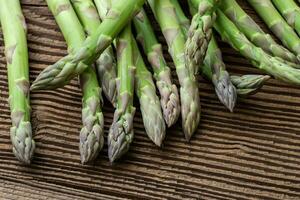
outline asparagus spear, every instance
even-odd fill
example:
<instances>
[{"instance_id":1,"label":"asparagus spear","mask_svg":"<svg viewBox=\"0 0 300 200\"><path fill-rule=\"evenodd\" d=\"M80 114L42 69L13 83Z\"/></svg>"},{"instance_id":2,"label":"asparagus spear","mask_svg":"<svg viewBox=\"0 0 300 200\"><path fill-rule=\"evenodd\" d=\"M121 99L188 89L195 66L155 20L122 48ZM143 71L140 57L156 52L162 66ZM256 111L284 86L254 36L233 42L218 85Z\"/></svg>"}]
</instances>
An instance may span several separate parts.
<instances>
[{"instance_id":1,"label":"asparagus spear","mask_svg":"<svg viewBox=\"0 0 300 200\"><path fill-rule=\"evenodd\" d=\"M98 83L96 73L93 67L88 67L80 76L80 80L82 92L83 93L82 98L83 107L82 110L82 116L83 126L80 132L80 142L79 146L81 158L81 162L84 164L93 161L97 156L99 152L103 148L104 140L104 123L103 114L101 108L102 99L101 98L101 89ZM53 14L57 23L60 28L65 39L67 43L69 53L76 51L85 40L85 35L84 30L80 23L72 6L69 0L46 0L49 8Z\"/></svg>"},{"instance_id":2,"label":"asparagus spear","mask_svg":"<svg viewBox=\"0 0 300 200\"><path fill-rule=\"evenodd\" d=\"M77 75L82 73L86 68L98 58L101 54L111 43L118 33L122 30L138 11L141 7L144 4L145 0L127 0L125 5L122 1L116 2L106 17L97 29L95 33L88 37L81 46L80 48L64 57L54 64L48 67L44 70L42 72L33 83L31 87L32 90L41 89L47 89L60 87L66 84Z\"/></svg>"},{"instance_id":3,"label":"asparagus spear","mask_svg":"<svg viewBox=\"0 0 300 200\"><path fill-rule=\"evenodd\" d=\"M212 35L212 38L209 44L203 67L205 67L210 70L211 75L210 76L210 80L211 78L213 85L214 83L216 93L221 102L222 102L232 113L235 106L237 97L237 92L235 87L234 86L231 82L229 74L226 70L226 67L222 59L222 54L220 49L218 48L217 43L214 37Z\"/></svg>"},{"instance_id":4,"label":"asparagus spear","mask_svg":"<svg viewBox=\"0 0 300 200\"><path fill-rule=\"evenodd\" d=\"M241 76L231 76L231 80L234 85L236 86L238 95L241 98L245 98L251 95L253 95L257 93L265 83L267 81L271 78L271 77L267 75L245 75Z\"/></svg>"},{"instance_id":5,"label":"asparagus spear","mask_svg":"<svg viewBox=\"0 0 300 200\"><path fill-rule=\"evenodd\" d=\"M202 65L207 49L210 40L211 40L213 24L216 18L215 11L218 5L218 0L199 0L197 13L195 13L192 19L187 38L185 45L185 59L189 62L187 62L189 70L196 75L198 73L199 65Z\"/></svg>"},{"instance_id":6,"label":"asparagus spear","mask_svg":"<svg viewBox=\"0 0 300 200\"><path fill-rule=\"evenodd\" d=\"M271 35L265 33L256 23L239 5L235 0L227 0L225 1L221 1L220 8L235 24L243 34L245 34L247 38L257 46L261 48L268 53L274 56L277 56L283 59L291 62L298 63L299 61L295 55L274 41Z\"/></svg>"},{"instance_id":7,"label":"asparagus spear","mask_svg":"<svg viewBox=\"0 0 300 200\"><path fill-rule=\"evenodd\" d=\"M213 35L212 34L212 39L210 40L204 61L203 65L199 67L200 71L205 71L207 70L201 68L206 68L210 69L211 77L210 75L210 80L212 80L213 84L214 84L216 93L220 101L222 102L232 113L236 103L237 93L236 89L231 82L229 75L230 74L226 71L226 67L222 59L222 54ZM194 15L197 11L196 9L192 9L193 4L189 1L190 12ZM183 16L179 17L183 19ZM198 2L194 2L197 3L198 6Z\"/></svg>"},{"instance_id":8,"label":"asparagus spear","mask_svg":"<svg viewBox=\"0 0 300 200\"><path fill-rule=\"evenodd\" d=\"M285 46L291 50L298 58L299 60L300 56L300 40L298 36L291 27L287 24L279 13L273 5L271 1L269 0L248 0L248 1L256 11L271 30L282 42Z\"/></svg>"},{"instance_id":9,"label":"asparagus spear","mask_svg":"<svg viewBox=\"0 0 300 200\"><path fill-rule=\"evenodd\" d=\"M12 126L10 130L10 135L13 147L13 153L19 160L25 164L30 164L35 148L35 143L32 137L32 129L30 121L30 110L31 112L29 97L29 74L28 57L27 40L26 36L27 32L26 22L22 13L20 3L18 0L8 0L10 1L0 0L0 19L5 46L5 52L7 64L9 92L9 102L11 113Z\"/></svg>"},{"instance_id":10,"label":"asparagus spear","mask_svg":"<svg viewBox=\"0 0 300 200\"><path fill-rule=\"evenodd\" d=\"M281 14L286 20L289 25L295 29L299 36L300 36L300 9L297 4L294 0L284 0L286 1L278 0L272 0L273 3L278 10Z\"/></svg>"},{"instance_id":11,"label":"asparagus spear","mask_svg":"<svg viewBox=\"0 0 300 200\"><path fill-rule=\"evenodd\" d=\"M295 84L300 85L300 70L291 67L287 64L283 63L280 59L271 56L250 42L226 16L221 10L217 10L217 19L214 28L218 31L222 38L228 42L245 57L248 58L251 63L258 68L265 71L276 78L277 78L286 82Z\"/></svg>"},{"instance_id":12,"label":"asparagus spear","mask_svg":"<svg viewBox=\"0 0 300 200\"><path fill-rule=\"evenodd\" d=\"M96 70L102 86L103 92L108 100L114 105L116 100L116 63L113 51L112 46L108 46L99 57L96 62ZM95 33L101 22L95 6L92 0L73 0L71 1L81 23L88 35Z\"/></svg>"},{"instance_id":13,"label":"asparagus spear","mask_svg":"<svg viewBox=\"0 0 300 200\"><path fill-rule=\"evenodd\" d=\"M137 16L133 19L134 23L137 34L137 40L141 43L151 65L154 72L154 76L156 80L156 84L158 88L161 98L161 105L166 123L167 123L168 127L172 126L177 120L179 116L180 112L179 94L176 85L172 83L171 76L171 70L167 65L162 52L162 46L157 40L148 18L144 10L141 10Z\"/></svg>"},{"instance_id":14,"label":"asparagus spear","mask_svg":"<svg viewBox=\"0 0 300 200\"><path fill-rule=\"evenodd\" d=\"M190 27L190 21L186 16L183 11L178 1L179 0L170 0L173 5L175 9L176 15L179 21L181 30L182 30L186 38L187 38L189 29Z\"/></svg>"},{"instance_id":15,"label":"asparagus spear","mask_svg":"<svg viewBox=\"0 0 300 200\"><path fill-rule=\"evenodd\" d=\"M135 60L134 62L136 67L135 82L135 90L140 102L140 107L142 114L143 122L147 133L149 137L156 145L160 147L165 137L165 124L160 105L159 99L156 94L156 89L152 79L152 75L147 69L140 53L136 42L134 38L132 38L133 53Z\"/></svg>"},{"instance_id":16,"label":"asparagus spear","mask_svg":"<svg viewBox=\"0 0 300 200\"><path fill-rule=\"evenodd\" d=\"M110 128L108 138L108 155L111 162L113 162L119 158L127 152L129 148L134 136L133 127L133 120L135 112L135 107L133 107L133 103L134 81L135 71L133 55L133 49L131 39L132 38L131 31L131 27L129 24L120 34L117 38L116 42L117 56L117 97L117 101L116 108L114 116L113 123Z\"/></svg>"},{"instance_id":17,"label":"asparagus spear","mask_svg":"<svg viewBox=\"0 0 300 200\"><path fill-rule=\"evenodd\" d=\"M162 30L164 36L167 42L169 48L169 52L172 57L176 67L176 71L178 76L181 87L180 89L182 121L183 131L185 135L186 140L189 141L191 137L196 130L199 124L200 120L200 114L201 110L199 92L196 79L193 73L189 71L186 65L184 57L184 52L185 38L180 28L180 25L178 20L176 14L173 4L168 0L160 1L162 0L147 0Z\"/></svg>"}]
</instances>

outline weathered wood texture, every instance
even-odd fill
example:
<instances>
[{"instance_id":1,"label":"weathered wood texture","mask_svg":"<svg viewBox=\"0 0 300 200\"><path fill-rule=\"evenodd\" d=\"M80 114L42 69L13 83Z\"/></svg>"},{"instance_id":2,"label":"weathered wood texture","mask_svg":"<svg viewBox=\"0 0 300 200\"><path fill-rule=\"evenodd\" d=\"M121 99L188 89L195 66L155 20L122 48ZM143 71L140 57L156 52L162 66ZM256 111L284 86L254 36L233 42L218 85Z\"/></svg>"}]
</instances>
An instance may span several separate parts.
<instances>
[{"instance_id":1,"label":"weathered wood texture","mask_svg":"<svg viewBox=\"0 0 300 200\"><path fill-rule=\"evenodd\" d=\"M163 149L156 148L145 135L140 112L137 112L134 122L136 136L129 152L122 160L113 166L108 163L106 146L93 166L81 166L78 148L78 136L81 125L81 93L76 80L64 88L53 91L39 91L31 94L32 109L32 120L34 127L34 138L37 144L35 158L31 166L27 167L21 165L13 155L9 136L10 116L8 102L7 76L3 49L3 39L1 36L0 44L0 199L165 199L300 199L300 88L286 85L275 80L270 80L260 93L246 100L240 100L234 114L229 113L218 101L211 84L199 77L200 94L202 102L202 116L201 125L190 143L185 142L179 123L168 131ZM66 44L51 14L42 0L23 0L22 5L28 26L28 37L30 56L30 77L32 81L44 67L53 63L66 54ZM221 42L224 58L230 71L234 73L259 73L242 57L227 45ZM105 114L105 128L106 134L113 118L113 108L106 103L104 108ZM266 29L254 12L243 0L240 4ZM172 66L171 59L164 44L167 59ZM156 23L155 25L161 41L165 44ZM174 79L177 76L173 70Z\"/></svg>"}]
</instances>

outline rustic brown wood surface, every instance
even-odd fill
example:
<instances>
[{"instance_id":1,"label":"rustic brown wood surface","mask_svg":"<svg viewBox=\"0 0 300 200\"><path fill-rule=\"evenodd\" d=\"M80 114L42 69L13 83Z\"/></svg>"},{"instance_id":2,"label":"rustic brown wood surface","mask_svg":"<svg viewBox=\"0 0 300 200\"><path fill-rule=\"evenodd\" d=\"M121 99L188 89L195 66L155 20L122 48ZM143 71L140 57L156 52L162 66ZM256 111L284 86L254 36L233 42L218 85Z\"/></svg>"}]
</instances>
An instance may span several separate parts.
<instances>
[{"instance_id":1,"label":"rustic brown wood surface","mask_svg":"<svg viewBox=\"0 0 300 200\"><path fill-rule=\"evenodd\" d=\"M92 166L81 166L78 147L78 137L81 124L81 93L76 80L64 88L53 91L40 91L31 93L32 113L32 120L34 128L34 138L37 144L35 156L32 165L27 167L20 164L12 154L9 130L11 124L9 107L7 101L8 96L7 77L2 35L0 41L0 199L166 199L300 199L300 88L284 84L275 80L270 80L257 95L245 100L240 100L234 113L229 113L219 102L210 83L199 77L200 94L202 105L202 116L201 125L190 143L185 142L179 123L168 131L163 149L156 148L146 136L139 110L134 121L135 139L128 154L112 167L108 162L106 146ZM30 57L30 75L31 81L48 65L53 63L66 54L66 45L57 25L43 0L22 0L22 7L28 26L28 38ZM226 44L220 42L228 68L231 72L240 74L251 73L259 73L242 57ZM104 108L106 134L112 121L114 109L106 102ZM241 0L241 5L265 28L261 21L247 4ZM172 66L171 59L164 44L167 59ZM161 41L165 44L156 23L155 25ZM173 70L174 79L177 76Z\"/></svg>"}]
</instances>

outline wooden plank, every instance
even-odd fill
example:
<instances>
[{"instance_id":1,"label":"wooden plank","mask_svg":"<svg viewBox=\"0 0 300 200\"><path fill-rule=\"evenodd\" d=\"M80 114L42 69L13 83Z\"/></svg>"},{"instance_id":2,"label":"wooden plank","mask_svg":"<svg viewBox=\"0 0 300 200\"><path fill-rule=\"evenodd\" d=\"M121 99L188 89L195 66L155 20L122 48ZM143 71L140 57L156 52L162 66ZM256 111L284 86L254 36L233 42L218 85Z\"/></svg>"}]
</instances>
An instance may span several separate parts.
<instances>
[{"instance_id":1,"label":"wooden plank","mask_svg":"<svg viewBox=\"0 0 300 200\"><path fill-rule=\"evenodd\" d=\"M258 95L240 101L234 113L229 113L219 102L210 83L199 77L200 94L202 103L202 118L201 125L190 143L186 143L179 123L168 130L164 147L160 149L154 146L147 137L142 123L141 114L138 109L134 122L135 139L128 154L119 162L112 166L108 162L106 145L93 166L81 166L78 148L78 136L81 125L81 93L76 79L63 88L52 91L38 91L31 94L33 129L37 147L35 157L31 166L22 166L13 156L9 137L10 115L7 99L8 93L3 41L2 35L0 41L0 182L0 199L143 199L300 199L300 193L300 101L300 89L294 86L290 86L275 80L270 80ZM30 55L30 77L32 82L40 71L66 54L66 44L51 14L42 0L23 0L22 5L28 26L28 39ZM260 73L246 60L225 43L220 43L228 69L233 73L241 74L250 73ZM106 102L104 106L106 135L112 121L114 109ZM167 52L167 47L156 23L153 24L163 46L167 61L173 68L172 74L178 85L172 61ZM239 1L249 14L267 31L261 21L247 3Z\"/></svg>"}]
</instances>

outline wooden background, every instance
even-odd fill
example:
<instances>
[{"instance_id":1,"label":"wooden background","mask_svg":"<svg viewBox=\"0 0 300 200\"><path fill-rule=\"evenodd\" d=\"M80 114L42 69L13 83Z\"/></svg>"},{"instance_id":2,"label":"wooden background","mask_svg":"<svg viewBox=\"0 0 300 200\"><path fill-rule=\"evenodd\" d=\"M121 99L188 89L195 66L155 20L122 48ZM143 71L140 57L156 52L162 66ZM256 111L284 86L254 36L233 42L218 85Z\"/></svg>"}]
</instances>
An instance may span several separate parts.
<instances>
[{"instance_id":1,"label":"wooden background","mask_svg":"<svg viewBox=\"0 0 300 200\"><path fill-rule=\"evenodd\" d=\"M240 100L234 114L229 113L219 102L210 83L199 77L200 94L202 105L202 116L201 125L190 143L185 142L179 123L168 131L163 149L156 148L146 136L139 110L134 121L135 139L128 154L112 167L108 162L106 145L93 166L81 166L78 147L78 137L81 124L81 93L76 80L64 88L53 91L40 91L31 93L32 119L34 130L34 138L37 144L35 158L29 167L23 166L16 160L12 153L9 132L11 123L9 109L7 101L8 95L7 79L2 35L0 42L0 199L161 199L300 199L300 88L283 84L275 80L270 80L257 95L245 100ZM22 5L28 26L28 38L30 57L30 77L32 82L43 68L53 63L66 54L66 45L57 25L43 0L23 0ZM242 57L227 45L221 42L224 59L230 71L237 74L259 73ZM113 109L107 102L104 107L106 135L113 118ZM242 0L241 5L265 28L252 9ZM165 44L164 47L167 60L173 66ZM165 43L156 24L156 28L162 42ZM177 76L173 70L174 79Z\"/></svg>"}]
</instances>

